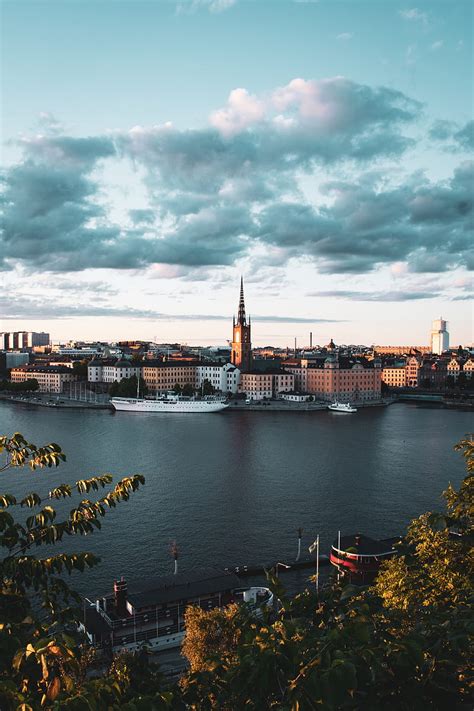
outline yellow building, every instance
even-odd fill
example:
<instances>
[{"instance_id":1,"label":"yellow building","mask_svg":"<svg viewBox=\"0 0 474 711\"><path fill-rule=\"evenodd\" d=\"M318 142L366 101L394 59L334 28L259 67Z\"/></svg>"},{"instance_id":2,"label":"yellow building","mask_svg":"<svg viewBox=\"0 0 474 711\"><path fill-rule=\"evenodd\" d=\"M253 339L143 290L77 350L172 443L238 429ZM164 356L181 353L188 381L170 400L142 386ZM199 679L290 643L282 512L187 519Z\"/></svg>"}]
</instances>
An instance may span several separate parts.
<instances>
[{"instance_id":1,"label":"yellow building","mask_svg":"<svg viewBox=\"0 0 474 711\"><path fill-rule=\"evenodd\" d=\"M34 378L38 383L40 392L51 393L62 393L64 389L64 384L70 382L78 380L78 376L69 368L62 366L46 366L26 365L11 369L11 374L10 378L12 382L20 383Z\"/></svg>"},{"instance_id":2,"label":"yellow building","mask_svg":"<svg viewBox=\"0 0 474 711\"><path fill-rule=\"evenodd\" d=\"M382 369L382 380L386 385L390 387L397 388L406 387L407 380L406 377L406 365L398 365L396 366L387 366Z\"/></svg>"},{"instance_id":3,"label":"yellow building","mask_svg":"<svg viewBox=\"0 0 474 711\"><path fill-rule=\"evenodd\" d=\"M182 387L189 384L195 389L197 386L197 362L181 361L167 361L163 362L143 361L142 376L147 386L150 393L163 394L173 389L176 384Z\"/></svg>"}]
</instances>

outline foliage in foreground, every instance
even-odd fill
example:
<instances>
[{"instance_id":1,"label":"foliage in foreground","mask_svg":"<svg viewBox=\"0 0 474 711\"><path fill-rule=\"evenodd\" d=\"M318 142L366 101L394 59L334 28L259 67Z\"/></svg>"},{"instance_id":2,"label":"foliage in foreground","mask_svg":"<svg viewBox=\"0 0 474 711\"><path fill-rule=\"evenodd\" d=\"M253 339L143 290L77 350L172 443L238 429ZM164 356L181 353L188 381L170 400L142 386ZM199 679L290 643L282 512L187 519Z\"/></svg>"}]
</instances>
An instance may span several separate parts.
<instances>
[{"instance_id":1,"label":"foliage in foreground","mask_svg":"<svg viewBox=\"0 0 474 711\"><path fill-rule=\"evenodd\" d=\"M81 535L100 528L100 518L144 483L142 476L127 477L95 502L83 497L65 520L58 523L52 501L101 490L112 483L110 474L80 481L73 487L62 484L49 492L47 503L34 493L19 501L7 493L0 496L0 541L4 554L0 563L0 709L91 709L95 711L173 709L236 711L242 709L290 711L357 709L361 711L468 708L469 701L470 639L474 630L472 610L472 556L474 509L474 442L471 436L457 446L466 459L468 474L458 491L448 487L445 513L423 515L411 523L397 558L385 564L373 587L363 588L333 584L318 596L310 589L289 601L274 578L270 581L283 605L278 617L257 620L239 605L208 612L192 607L187 612L187 632L183 651L189 662L189 671L173 689L165 683L146 653L118 655L108 669L97 667L93 653L82 645L73 623L81 617L75 606L79 598L67 587L61 574L95 565L98 559L86 553L33 556L31 549L60 543L64 535ZM26 442L20 434L10 439L0 437L0 451L7 457L3 470L29 465L31 469L56 466L66 458L56 443L39 448ZM17 523L11 513L16 507L33 510L24 523Z\"/></svg>"},{"instance_id":2,"label":"foliage in foreground","mask_svg":"<svg viewBox=\"0 0 474 711\"><path fill-rule=\"evenodd\" d=\"M0 493L0 708L28 710L42 708L101 709L116 707L128 687L113 674L95 680L89 678L94 655L83 644L76 625L81 615L79 596L71 590L64 578L64 574L84 570L97 564L99 559L87 552L70 554L51 551L67 536L91 534L101 527L101 519L108 511L129 498L145 481L141 475L126 476L108 490L102 491L112 484L112 475L105 474L78 481L74 485L60 484L49 491L45 498L33 491L20 500L10 494ZM56 467L66 459L62 449L54 443L39 447L26 441L18 432L12 437L0 437L1 473L4 477L14 469L33 470ZM80 496L66 518L60 521L53 502ZM100 498L93 500L88 497L94 492L102 492ZM14 513L20 511L19 520L15 520Z\"/></svg>"}]
</instances>

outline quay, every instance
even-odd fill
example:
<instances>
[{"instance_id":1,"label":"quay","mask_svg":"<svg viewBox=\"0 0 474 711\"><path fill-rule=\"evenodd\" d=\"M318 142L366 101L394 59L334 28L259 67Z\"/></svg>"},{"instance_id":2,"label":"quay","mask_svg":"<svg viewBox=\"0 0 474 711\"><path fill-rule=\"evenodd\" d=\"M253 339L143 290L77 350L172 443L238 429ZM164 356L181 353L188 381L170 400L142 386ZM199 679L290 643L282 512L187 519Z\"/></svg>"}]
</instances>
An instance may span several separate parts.
<instances>
[{"instance_id":1,"label":"quay","mask_svg":"<svg viewBox=\"0 0 474 711\"><path fill-rule=\"evenodd\" d=\"M266 571L274 570L279 575L282 573L298 570L316 568L316 557L303 556L299 561L277 561L271 562L265 565L260 564L226 567L225 570L235 574L242 578L259 575L264 575ZM322 553L319 557L319 566L327 566L330 562L329 556Z\"/></svg>"},{"instance_id":2,"label":"quay","mask_svg":"<svg viewBox=\"0 0 474 711\"><path fill-rule=\"evenodd\" d=\"M62 394L42 393L35 393L30 396L15 394L8 392L0 393L0 401L12 402L13 403L38 407L45 407L69 409L80 409L111 410L113 409L108 401L97 402L93 401L70 399Z\"/></svg>"}]
</instances>

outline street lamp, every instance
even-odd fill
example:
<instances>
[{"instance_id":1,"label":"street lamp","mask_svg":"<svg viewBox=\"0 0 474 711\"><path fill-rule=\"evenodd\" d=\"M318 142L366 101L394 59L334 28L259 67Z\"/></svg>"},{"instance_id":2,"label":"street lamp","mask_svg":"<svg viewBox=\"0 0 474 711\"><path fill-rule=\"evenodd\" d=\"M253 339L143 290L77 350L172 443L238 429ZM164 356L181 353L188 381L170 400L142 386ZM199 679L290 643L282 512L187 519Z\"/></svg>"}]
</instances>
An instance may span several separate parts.
<instances>
[{"instance_id":1,"label":"street lamp","mask_svg":"<svg viewBox=\"0 0 474 711\"><path fill-rule=\"evenodd\" d=\"M281 567L285 569L291 569L291 566L281 562L277 562L274 567L275 567L275 577L279 578L278 577L278 571L279 567Z\"/></svg>"}]
</instances>

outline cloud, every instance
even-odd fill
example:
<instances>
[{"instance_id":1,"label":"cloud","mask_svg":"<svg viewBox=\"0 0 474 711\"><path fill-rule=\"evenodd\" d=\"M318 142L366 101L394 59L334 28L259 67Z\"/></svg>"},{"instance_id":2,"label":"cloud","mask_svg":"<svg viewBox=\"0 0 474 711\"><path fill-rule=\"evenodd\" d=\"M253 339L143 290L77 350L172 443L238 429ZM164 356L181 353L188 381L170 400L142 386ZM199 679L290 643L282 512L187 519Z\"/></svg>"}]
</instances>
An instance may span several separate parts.
<instances>
[{"instance_id":1,"label":"cloud","mask_svg":"<svg viewBox=\"0 0 474 711\"><path fill-rule=\"evenodd\" d=\"M446 183L433 184L414 176L413 181L391 189L383 189L378 183L333 181L321 187L333 199L332 204L319 209L307 204L284 201L267 206L259 213L257 235L260 240L285 250L288 257L311 256L316 260L320 271L328 273L361 273L370 271L382 264L407 261L412 271L429 272L444 271L459 265L471 268L473 249L472 218L473 206L472 184L474 169L472 162L464 162L455 172L451 180Z\"/></svg>"},{"instance_id":2,"label":"cloud","mask_svg":"<svg viewBox=\"0 0 474 711\"><path fill-rule=\"evenodd\" d=\"M372 302L400 302L416 300L432 299L441 296L440 292L418 291L387 291L371 292L344 290L328 290L326 291L312 292L305 295L311 297L336 298L357 301Z\"/></svg>"},{"instance_id":3,"label":"cloud","mask_svg":"<svg viewBox=\"0 0 474 711\"><path fill-rule=\"evenodd\" d=\"M400 10L399 15L405 20L415 22L419 22L426 26L428 25L428 14L419 10L418 8L410 8L412 9Z\"/></svg>"},{"instance_id":4,"label":"cloud","mask_svg":"<svg viewBox=\"0 0 474 711\"><path fill-rule=\"evenodd\" d=\"M442 40L438 40L434 42L433 42L430 47L432 51L436 51L442 48L444 44L444 41Z\"/></svg>"},{"instance_id":5,"label":"cloud","mask_svg":"<svg viewBox=\"0 0 474 711\"><path fill-rule=\"evenodd\" d=\"M214 114L214 124L200 129L179 130L170 124L83 138L42 133L20 139L24 159L4 172L3 183L4 222L0 240L0 268L11 269L16 264L45 272L78 272L91 268L142 269L152 265L166 265L187 270L232 263L260 251L262 258L283 266L289 259L312 260L323 273L365 273L385 264L406 264L411 271L432 271L471 264L472 164L462 163L449 181L430 182L419 173L390 186L373 167L374 160L390 157L398 159L414 141L402 133L420 117L421 104L402 93L385 87L374 88L339 77L319 81L297 78L267 94L254 97L242 88L231 93L227 107ZM149 206L130 209L122 223L111 221L101 184L101 165L121 159L129 160L148 191ZM437 140L468 146L473 131L446 122L431 129ZM318 177L319 191L310 202L300 186L300 178ZM351 179L321 183L323 172L336 167L351 174ZM371 171L363 172L370 160Z\"/></svg>"},{"instance_id":6,"label":"cloud","mask_svg":"<svg viewBox=\"0 0 474 711\"><path fill-rule=\"evenodd\" d=\"M431 139L441 142L445 142L445 149L452 152L469 152L474 150L474 121L470 119L462 128L455 121L437 120L432 125L428 134Z\"/></svg>"},{"instance_id":7,"label":"cloud","mask_svg":"<svg viewBox=\"0 0 474 711\"><path fill-rule=\"evenodd\" d=\"M234 6L237 2L237 0L178 0L176 7L177 14L191 14L201 9L207 9L210 13L217 14L225 11Z\"/></svg>"},{"instance_id":8,"label":"cloud","mask_svg":"<svg viewBox=\"0 0 474 711\"><path fill-rule=\"evenodd\" d=\"M341 33L336 36L336 40L347 41L353 38L353 33L345 32Z\"/></svg>"},{"instance_id":9,"label":"cloud","mask_svg":"<svg viewBox=\"0 0 474 711\"><path fill-rule=\"evenodd\" d=\"M103 317L115 317L144 320L185 322L190 321L220 321L229 322L232 316L228 314L174 314L164 313L151 309L142 309L118 305L76 304L58 304L57 301L20 296L6 297L0 294L0 309L5 320L28 319L33 320L74 319L80 317L94 318ZM331 323L340 322L336 319L324 319L274 315L252 316L253 321L273 323Z\"/></svg>"},{"instance_id":10,"label":"cloud","mask_svg":"<svg viewBox=\"0 0 474 711\"><path fill-rule=\"evenodd\" d=\"M466 125L454 134L454 138L458 143L462 149L473 151L474 149L474 120L472 120L468 122L467 121Z\"/></svg>"},{"instance_id":11,"label":"cloud","mask_svg":"<svg viewBox=\"0 0 474 711\"><path fill-rule=\"evenodd\" d=\"M217 111L210 115L210 123L224 136L230 136L239 133L248 127L257 123L263 119L264 115L264 103L256 97L251 95L243 88L233 89L229 96L226 108Z\"/></svg>"},{"instance_id":12,"label":"cloud","mask_svg":"<svg viewBox=\"0 0 474 711\"><path fill-rule=\"evenodd\" d=\"M154 211L150 209L129 209L129 214L131 222L135 225L146 224L152 224L155 220L156 215Z\"/></svg>"}]
</instances>

